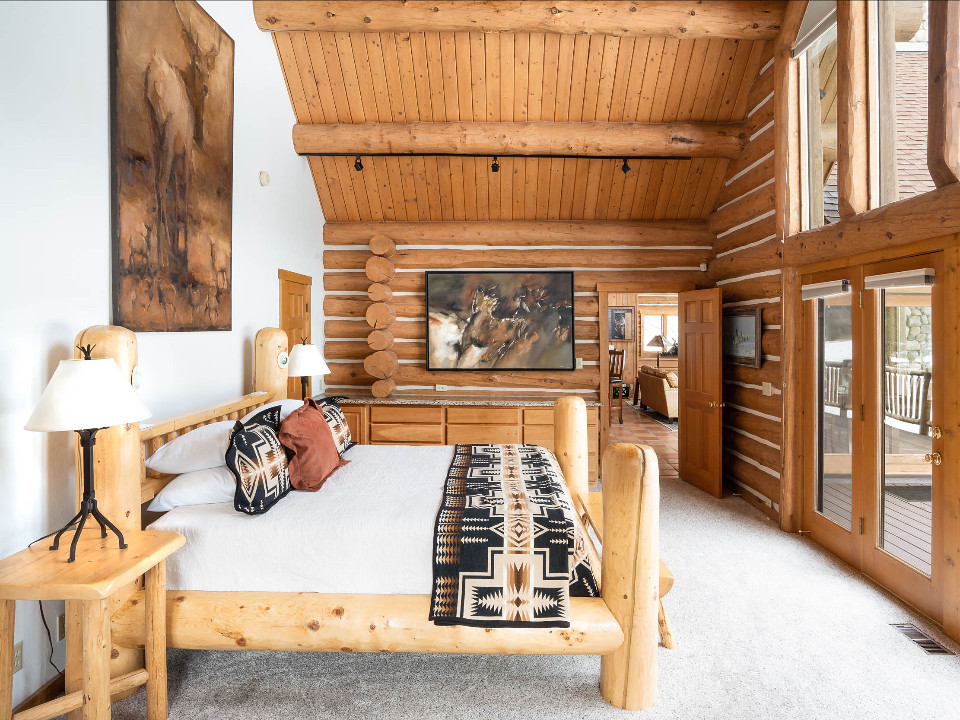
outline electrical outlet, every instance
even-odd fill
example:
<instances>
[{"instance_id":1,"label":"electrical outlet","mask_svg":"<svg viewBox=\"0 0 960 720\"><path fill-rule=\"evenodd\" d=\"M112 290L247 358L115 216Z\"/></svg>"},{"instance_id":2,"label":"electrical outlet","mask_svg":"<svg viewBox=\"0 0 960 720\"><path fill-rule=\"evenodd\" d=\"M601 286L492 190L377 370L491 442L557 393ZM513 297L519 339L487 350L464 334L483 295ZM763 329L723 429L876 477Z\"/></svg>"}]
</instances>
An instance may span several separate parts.
<instances>
[{"instance_id":1,"label":"electrical outlet","mask_svg":"<svg viewBox=\"0 0 960 720\"><path fill-rule=\"evenodd\" d=\"M448 386L444 384L436 384L435 387L435 391L440 392L445 392L448 390Z\"/></svg>"},{"instance_id":2,"label":"electrical outlet","mask_svg":"<svg viewBox=\"0 0 960 720\"><path fill-rule=\"evenodd\" d=\"M576 357L576 369L579 370L583 369L583 359L578 357L577 359Z\"/></svg>"},{"instance_id":3,"label":"electrical outlet","mask_svg":"<svg viewBox=\"0 0 960 720\"><path fill-rule=\"evenodd\" d=\"M772 384L769 382L762 382L762 392L764 396L773 396L773 391Z\"/></svg>"},{"instance_id":4,"label":"electrical outlet","mask_svg":"<svg viewBox=\"0 0 960 720\"><path fill-rule=\"evenodd\" d=\"M65 638L65 614L61 614L57 616L56 638L56 642L62 642Z\"/></svg>"},{"instance_id":5,"label":"electrical outlet","mask_svg":"<svg viewBox=\"0 0 960 720\"><path fill-rule=\"evenodd\" d=\"M23 669L23 641L15 643L13 658L13 673L15 674Z\"/></svg>"}]
</instances>

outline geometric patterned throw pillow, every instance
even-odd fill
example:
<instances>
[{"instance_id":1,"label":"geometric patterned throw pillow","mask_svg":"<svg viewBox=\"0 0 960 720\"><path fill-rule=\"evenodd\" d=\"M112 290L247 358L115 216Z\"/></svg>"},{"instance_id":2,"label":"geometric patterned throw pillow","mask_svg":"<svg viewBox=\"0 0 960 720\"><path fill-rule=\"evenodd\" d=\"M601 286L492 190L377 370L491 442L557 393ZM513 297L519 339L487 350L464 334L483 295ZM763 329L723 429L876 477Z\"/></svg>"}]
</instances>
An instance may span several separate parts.
<instances>
[{"instance_id":1,"label":"geometric patterned throw pillow","mask_svg":"<svg viewBox=\"0 0 960 720\"><path fill-rule=\"evenodd\" d=\"M344 452L356 444L352 439L351 431L336 397L328 397L317 401L318 406L322 409L324 417L330 429L337 447L338 453L342 456Z\"/></svg>"},{"instance_id":2,"label":"geometric patterned throw pillow","mask_svg":"<svg viewBox=\"0 0 960 720\"><path fill-rule=\"evenodd\" d=\"M262 417L258 416L243 423L237 422L225 457L226 463L237 481L234 503L236 511L248 514L263 514L292 490L288 469L286 452L279 439L276 428L272 423L273 416Z\"/></svg>"}]
</instances>

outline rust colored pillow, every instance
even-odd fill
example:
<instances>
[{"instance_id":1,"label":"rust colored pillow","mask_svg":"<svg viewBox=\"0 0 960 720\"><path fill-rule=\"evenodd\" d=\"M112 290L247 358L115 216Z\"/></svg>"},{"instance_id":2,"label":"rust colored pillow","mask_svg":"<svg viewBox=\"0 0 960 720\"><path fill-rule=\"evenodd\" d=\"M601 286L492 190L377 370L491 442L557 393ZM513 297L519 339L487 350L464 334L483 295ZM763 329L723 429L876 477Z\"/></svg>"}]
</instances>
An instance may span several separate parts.
<instances>
[{"instance_id":1,"label":"rust colored pillow","mask_svg":"<svg viewBox=\"0 0 960 720\"><path fill-rule=\"evenodd\" d=\"M349 462L339 455L334 437L321 409L313 399L308 398L302 407L291 413L280 425L279 440L292 456L289 460L288 467L291 483L294 488L302 490L317 491L335 470Z\"/></svg>"}]
</instances>

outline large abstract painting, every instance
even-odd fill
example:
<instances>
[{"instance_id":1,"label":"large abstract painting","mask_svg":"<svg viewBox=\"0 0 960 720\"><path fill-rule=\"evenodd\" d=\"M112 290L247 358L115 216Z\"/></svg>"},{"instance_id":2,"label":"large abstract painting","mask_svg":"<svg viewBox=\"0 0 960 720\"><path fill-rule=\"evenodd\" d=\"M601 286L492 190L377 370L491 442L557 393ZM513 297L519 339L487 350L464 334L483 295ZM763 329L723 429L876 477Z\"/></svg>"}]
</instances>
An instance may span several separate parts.
<instances>
[{"instance_id":1,"label":"large abstract painting","mask_svg":"<svg viewBox=\"0 0 960 720\"><path fill-rule=\"evenodd\" d=\"M122 0L111 3L111 88L113 228L112 286L113 322L136 331L230 330L231 324L233 85L234 42L193 0L145 1Z\"/></svg>"},{"instance_id":2,"label":"large abstract painting","mask_svg":"<svg viewBox=\"0 0 960 720\"><path fill-rule=\"evenodd\" d=\"M427 369L486 370L573 370L575 366L574 349L573 272L460 272L426 272L427 345Z\"/></svg>"}]
</instances>

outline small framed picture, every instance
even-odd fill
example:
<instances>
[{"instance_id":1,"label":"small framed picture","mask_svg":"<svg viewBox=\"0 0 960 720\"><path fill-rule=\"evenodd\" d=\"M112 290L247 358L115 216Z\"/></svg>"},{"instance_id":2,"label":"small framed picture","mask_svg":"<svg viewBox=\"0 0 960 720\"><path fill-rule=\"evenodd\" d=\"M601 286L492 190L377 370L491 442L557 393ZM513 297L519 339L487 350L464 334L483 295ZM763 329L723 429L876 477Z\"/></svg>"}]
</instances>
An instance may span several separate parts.
<instances>
[{"instance_id":1,"label":"small framed picture","mask_svg":"<svg viewBox=\"0 0 960 720\"><path fill-rule=\"evenodd\" d=\"M761 366L762 353L761 349L762 311L759 307L751 309L736 310L724 313L722 324L722 350L724 362L757 368Z\"/></svg>"},{"instance_id":2,"label":"small framed picture","mask_svg":"<svg viewBox=\"0 0 960 720\"><path fill-rule=\"evenodd\" d=\"M635 336L635 326L634 315L635 309L631 307L609 307L608 314L609 340L632 341Z\"/></svg>"}]
</instances>

